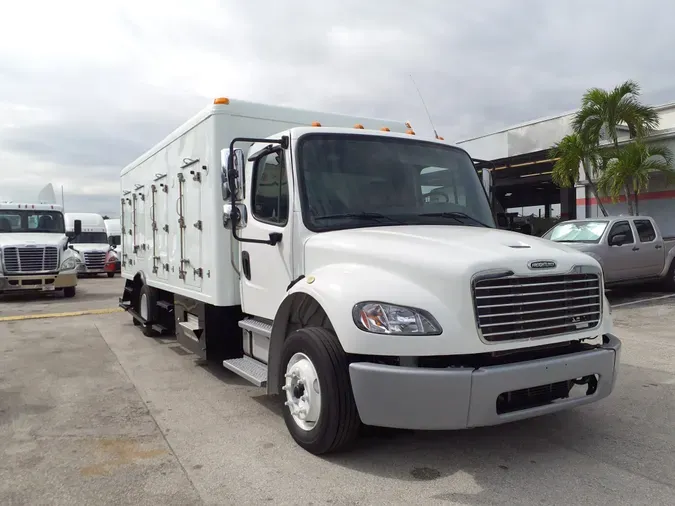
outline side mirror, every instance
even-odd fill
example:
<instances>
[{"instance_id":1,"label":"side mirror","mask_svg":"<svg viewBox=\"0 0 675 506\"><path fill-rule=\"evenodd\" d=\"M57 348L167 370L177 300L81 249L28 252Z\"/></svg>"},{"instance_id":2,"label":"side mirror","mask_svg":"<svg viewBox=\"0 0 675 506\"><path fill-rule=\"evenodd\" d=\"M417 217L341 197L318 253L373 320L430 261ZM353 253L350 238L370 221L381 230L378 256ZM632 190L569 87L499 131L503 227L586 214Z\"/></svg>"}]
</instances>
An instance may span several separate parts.
<instances>
[{"instance_id":1,"label":"side mirror","mask_svg":"<svg viewBox=\"0 0 675 506\"><path fill-rule=\"evenodd\" d=\"M504 213L496 213L497 223L499 228L504 228L508 227L508 220Z\"/></svg>"},{"instance_id":2,"label":"side mirror","mask_svg":"<svg viewBox=\"0 0 675 506\"><path fill-rule=\"evenodd\" d=\"M619 246L623 245L626 241L626 235L624 234L618 234L611 237L609 242L610 246Z\"/></svg>"},{"instance_id":3,"label":"side mirror","mask_svg":"<svg viewBox=\"0 0 675 506\"><path fill-rule=\"evenodd\" d=\"M238 197L239 190L243 188L245 161L244 153L242 149L234 149L233 157L230 159L230 151L228 148L221 150L221 170L222 196L223 200L230 199L232 194ZM230 161L234 163L230 167Z\"/></svg>"},{"instance_id":4,"label":"side mirror","mask_svg":"<svg viewBox=\"0 0 675 506\"><path fill-rule=\"evenodd\" d=\"M74 223L74 235L77 236L81 234L82 230L82 225L81 220L75 220Z\"/></svg>"}]
</instances>

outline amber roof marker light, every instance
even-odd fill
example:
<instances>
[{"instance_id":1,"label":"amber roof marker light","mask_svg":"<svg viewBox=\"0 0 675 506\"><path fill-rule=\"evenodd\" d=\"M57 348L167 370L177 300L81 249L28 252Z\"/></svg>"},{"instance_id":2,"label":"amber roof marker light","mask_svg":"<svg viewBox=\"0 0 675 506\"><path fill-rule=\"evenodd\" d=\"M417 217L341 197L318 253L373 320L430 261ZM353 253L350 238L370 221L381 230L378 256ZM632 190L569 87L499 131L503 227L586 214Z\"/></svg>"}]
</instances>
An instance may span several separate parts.
<instances>
[{"instance_id":1,"label":"amber roof marker light","mask_svg":"<svg viewBox=\"0 0 675 506\"><path fill-rule=\"evenodd\" d=\"M230 101L229 98L223 97L218 97L213 100L213 104L216 105L229 105Z\"/></svg>"}]
</instances>

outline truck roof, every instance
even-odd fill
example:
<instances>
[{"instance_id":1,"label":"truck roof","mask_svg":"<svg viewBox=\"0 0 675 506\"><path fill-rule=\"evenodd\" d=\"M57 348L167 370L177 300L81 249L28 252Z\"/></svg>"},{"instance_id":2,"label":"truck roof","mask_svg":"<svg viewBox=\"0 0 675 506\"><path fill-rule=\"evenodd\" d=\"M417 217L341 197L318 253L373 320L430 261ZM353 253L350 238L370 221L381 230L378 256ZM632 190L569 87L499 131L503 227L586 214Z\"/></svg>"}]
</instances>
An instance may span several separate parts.
<instances>
[{"instance_id":1,"label":"truck roof","mask_svg":"<svg viewBox=\"0 0 675 506\"><path fill-rule=\"evenodd\" d=\"M62 207L56 204L42 203L33 203L15 202L8 201L4 202L0 202L0 210L30 209L37 210L43 210L48 211L50 210L62 212Z\"/></svg>"},{"instance_id":2,"label":"truck roof","mask_svg":"<svg viewBox=\"0 0 675 506\"><path fill-rule=\"evenodd\" d=\"M92 228L98 228L105 231L105 224L101 215L94 213L64 213L66 228L74 227L74 220L80 220L83 230L91 231Z\"/></svg>"},{"instance_id":3,"label":"truck roof","mask_svg":"<svg viewBox=\"0 0 675 506\"><path fill-rule=\"evenodd\" d=\"M578 222L584 222L607 221L619 220L636 219L649 219L653 221L652 217L641 215L637 216L625 215L611 215L607 216L590 217L574 219L566 220L559 223Z\"/></svg>"},{"instance_id":4,"label":"truck roof","mask_svg":"<svg viewBox=\"0 0 675 506\"><path fill-rule=\"evenodd\" d=\"M351 127L359 125L372 130L387 128L391 131L404 133L411 128L410 122L363 117L316 111L224 98L218 98L211 104L204 108L191 118L177 128L162 140L123 168L120 175L124 174L155 154L211 116L220 114L249 119L277 120L280 124L279 132L288 129L290 125L311 127L315 121L326 127Z\"/></svg>"}]
</instances>

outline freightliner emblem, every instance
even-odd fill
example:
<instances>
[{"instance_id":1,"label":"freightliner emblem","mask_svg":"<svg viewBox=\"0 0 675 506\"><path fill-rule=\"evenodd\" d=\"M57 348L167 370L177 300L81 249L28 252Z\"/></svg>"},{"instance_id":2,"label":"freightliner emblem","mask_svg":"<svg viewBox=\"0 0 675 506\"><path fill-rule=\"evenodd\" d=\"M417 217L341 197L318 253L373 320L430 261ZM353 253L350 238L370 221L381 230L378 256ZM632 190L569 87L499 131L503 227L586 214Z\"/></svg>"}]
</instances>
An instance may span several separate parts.
<instances>
[{"instance_id":1,"label":"freightliner emblem","mask_svg":"<svg viewBox=\"0 0 675 506\"><path fill-rule=\"evenodd\" d=\"M557 264L553 261L546 260L543 260L539 261L532 261L528 263L528 267L531 269L550 269L555 268Z\"/></svg>"}]
</instances>

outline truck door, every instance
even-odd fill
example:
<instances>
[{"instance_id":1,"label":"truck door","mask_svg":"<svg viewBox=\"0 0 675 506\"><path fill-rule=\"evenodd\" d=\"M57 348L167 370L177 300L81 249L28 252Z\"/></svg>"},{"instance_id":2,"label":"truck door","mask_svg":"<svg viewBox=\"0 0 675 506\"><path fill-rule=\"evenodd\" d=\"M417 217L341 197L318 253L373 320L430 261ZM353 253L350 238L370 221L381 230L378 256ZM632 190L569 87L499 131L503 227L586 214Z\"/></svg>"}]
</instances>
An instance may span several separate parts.
<instances>
[{"instance_id":1,"label":"truck door","mask_svg":"<svg viewBox=\"0 0 675 506\"><path fill-rule=\"evenodd\" d=\"M280 150L265 155L247 164L246 175L245 201L248 212L248 221L245 227L239 230L239 237L253 239L269 239L269 233L282 233L282 240L275 245L240 242L241 296L243 312L268 319L273 319L291 281L292 277L291 261L292 235L290 204L293 200L292 187L289 183L287 151ZM262 145L254 145L250 151L251 155L262 148Z\"/></svg>"},{"instance_id":2,"label":"truck door","mask_svg":"<svg viewBox=\"0 0 675 506\"><path fill-rule=\"evenodd\" d=\"M639 247L636 243L633 231L628 220L614 222L607 236L605 263L605 277L606 281L619 281L626 280L638 277L640 269ZM620 234L626 235L626 241L621 245L611 245L612 238Z\"/></svg>"},{"instance_id":3,"label":"truck door","mask_svg":"<svg viewBox=\"0 0 675 506\"><path fill-rule=\"evenodd\" d=\"M640 276L649 277L658 276L664 268L664 245L663 240L656 232L656 230L651 220L647 218L637 218L632 221L637 233L639 252L640 268Z\"/></svg>"},{"instance_id":4,"label":"truck door","mask_svg":"<svg viewBox=\"0 0 675 506\"><path fill-rule=\"evenodd\" d=\"M168 255L169 251L168 236L169 238L168 208L168 188L166 175L161 175L153 185L153 270L158 278L164 280L168 279L169 267L169 260Z\"/></svg>"},{"instance_id":5,"label":"truck door","mask_svg":"<svg viewBox=\"0 0 675 506\"><path fill-rule=\"evenodd\" d=\"M182 227L181 242L181 270L179 274L190 289L201 290L203 275L201 246L202 242L201 198L202 186L202 174L198 163L183 168L183 172L179 174L180 207L181 213L177 226Z\"/></svg>"}]
</instances>

